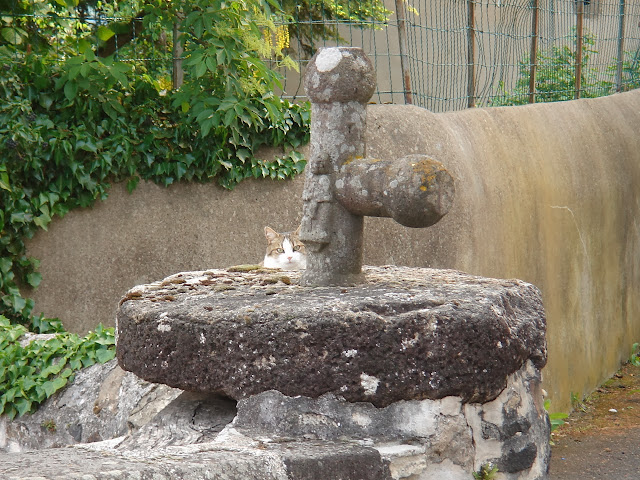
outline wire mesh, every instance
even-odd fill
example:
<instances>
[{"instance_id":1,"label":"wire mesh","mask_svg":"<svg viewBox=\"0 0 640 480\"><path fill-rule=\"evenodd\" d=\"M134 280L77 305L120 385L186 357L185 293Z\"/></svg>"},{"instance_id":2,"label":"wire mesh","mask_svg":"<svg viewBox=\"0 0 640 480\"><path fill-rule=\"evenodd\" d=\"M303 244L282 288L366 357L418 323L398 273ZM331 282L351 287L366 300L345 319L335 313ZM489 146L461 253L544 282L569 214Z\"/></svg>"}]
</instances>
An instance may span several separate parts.
<instances>
[{"instance_id":1,"label":"wire mesh","mask_svg":"<svg viewBox=\"0 0 640 480\"><path fill-rule=\"evenodd\" d=\"M640 87L640 0L308 0L303 3L282 2L290 16L281 23L288 27L291 42L287 52L303 71L311 55L322 46L350 45L362 47L372 60L377 73L378 86L372 101L379 103L410 103L436 111L458 110L474 106L493 106L600 96ZM142 14L133 10L127 15L114 15L107 3L80 11L63 23L52 8L32 8L27 15L17 0L1 1L0 43L39 42L55 38L63 42L76 42L80 48L87 29L119 25L105 52L105 43L91 45L99 53L113 53L116 60L142 67L157 79L165 79L170 89L174 60L172 52L172 32L148 34L142 22ZM302 75L294 70L283 70L283 96L294 99L304 99ZM20 37L20 29L30 34L28 41ZM43 5L50 3L42 1L34 4Z\"/></svg>"},{"instance_id":2,"label":"wire mesh","mask_svg":"<svg viewBox=\"0 0 640 480\"><path fill-rule=\"evenodd\" d=\"M314 44L314 50L320 46L352 45L361 46L372 59L378 75L378 88L374 101L381 103L411 103L436 111L458 110L473 106L493 106L600 96L640 86L640 2L635 0L387 0L383 3L391 13L386 21L376 21L366 24L339 24L343 39L327 38ZM293 97L304 95L298 75L286 73L285 95ZM308 58L300 55L297 59L303 70ZM303 25L309 19L299 16L294 20ZM405 46L400 32L406 30Z\"/></svg>"}]
</instances>

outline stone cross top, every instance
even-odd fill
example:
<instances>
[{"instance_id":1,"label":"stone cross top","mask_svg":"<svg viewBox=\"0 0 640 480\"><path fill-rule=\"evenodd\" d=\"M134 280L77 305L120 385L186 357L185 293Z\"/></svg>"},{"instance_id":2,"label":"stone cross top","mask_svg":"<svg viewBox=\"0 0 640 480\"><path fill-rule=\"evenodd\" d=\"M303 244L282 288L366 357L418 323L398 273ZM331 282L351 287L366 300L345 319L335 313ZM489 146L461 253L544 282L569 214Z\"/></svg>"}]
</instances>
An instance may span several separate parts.
<instances>
[{"instance_id":1,"label":"stone cross top","mask_svg":"<svg viewBox=\"0 0 640 480\"><path fill-rule=\"evenodd\" d=\"M401 224L410 227L425 227L435 224L447 213L452 204L455 192L453 179L441 163L425 155L411 155L392 161L366 158L365 134L366 118L366 105L375 90L375 73L371 62L360 48L337 47L320 49L310 61L305 74L305 89L312 103L310 159L307 166L303 198L303 216L300 237L307 247L307 268L301 278L301 284L314 286L352 284L362 281L363 223L364 216L391 217Z\"/></svg>"}]
</instances>

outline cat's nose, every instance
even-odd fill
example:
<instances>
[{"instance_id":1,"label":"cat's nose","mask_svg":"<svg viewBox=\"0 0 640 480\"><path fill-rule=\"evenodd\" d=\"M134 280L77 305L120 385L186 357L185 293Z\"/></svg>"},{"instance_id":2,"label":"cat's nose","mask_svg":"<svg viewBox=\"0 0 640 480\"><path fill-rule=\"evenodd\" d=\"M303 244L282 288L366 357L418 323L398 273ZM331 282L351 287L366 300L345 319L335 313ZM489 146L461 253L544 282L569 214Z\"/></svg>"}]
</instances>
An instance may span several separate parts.
<instances>
[{"instance_id":1,"label":"cat's nose","mask_svg":"<svg viewBox=\"0 0 640 480\"><path fill-rule=\"evenodd\" d=\"M287 258L289 262L292 260L292 256L288 256Z\"/></svg>"}]
</instances>

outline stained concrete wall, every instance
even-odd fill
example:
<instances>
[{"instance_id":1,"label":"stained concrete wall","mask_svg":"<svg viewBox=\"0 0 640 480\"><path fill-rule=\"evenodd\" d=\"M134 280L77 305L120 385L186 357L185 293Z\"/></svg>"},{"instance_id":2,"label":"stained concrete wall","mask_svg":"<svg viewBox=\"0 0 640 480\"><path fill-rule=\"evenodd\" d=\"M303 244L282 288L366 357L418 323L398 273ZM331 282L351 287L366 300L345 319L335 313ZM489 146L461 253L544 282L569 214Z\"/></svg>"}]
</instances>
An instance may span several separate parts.
<instances>
[{"instance_id":1,"label":"stained concrete wall","mask_svg":"<svg viewBox=\"0 0 640 480\"><path fill-rule=\"evenodd\" d=\"M436 114L411 106L370 106L367 136L369 157L393 158L412 153L427 153L444 163L456 179L457 196L452 211L436 226L426 229L407 229L388 219L367 219L365 226L365 263L453 268L488 277L519 278L535 284L542 290L547 315L549 362L543 373L554 411L570 409L570 393L588 394L619 367L628 356L632 343L640 339L640 90L601 98L551 104L485 109ZM143 183L130 196L121 184L113 186L109 198L90 209L73 211L29 242L28 253L42 260L43 283L33 294L37 307L50 316L60 316L69 330L82 332L101 322L113 326L115 307L121 295L136 284L157 280L175 272L258 262L264 254L263 225L289 230L297 227L301 213L302 177L291 181L245 181L231 193L213 185L176 185L166 188Z\"/></svg>"}]
</instances>

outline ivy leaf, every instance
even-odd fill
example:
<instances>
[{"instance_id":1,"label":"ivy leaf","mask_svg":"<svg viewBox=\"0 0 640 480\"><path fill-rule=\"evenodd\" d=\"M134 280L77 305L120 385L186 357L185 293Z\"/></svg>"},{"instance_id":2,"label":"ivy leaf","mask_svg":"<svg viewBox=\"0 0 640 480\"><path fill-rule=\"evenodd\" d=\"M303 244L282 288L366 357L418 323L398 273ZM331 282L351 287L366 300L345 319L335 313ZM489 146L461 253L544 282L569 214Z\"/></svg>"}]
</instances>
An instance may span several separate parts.
<instances>
[{"instance_id":1,"label":"ivy leaf","mask_svg":"<svg viewBox=\"0 0 640 480\"><path fill-rule=\"evenodd\" d=\"M100 40L104 42L108 41L111 38L115 35L115 32L109 28L105 26L99 26L97 30L97 35Z\"/></svg>"},{"instance_id":2,"label":"ivy leaf","mask_svg":"<svg viewBox=\"0 0 640 480\"><path fill-rule=\"evenodd\" d=\"M17 313L21 312L25 307L26 305L26 300L19 295L12 295L11 298L13 306L14 311Z\"/></svg>"},{"instance_id":3,"label":"ivy leaf","mask_svg":"<svg viewBox=\"0 0 640 480\"><path fill-rule=\"evenodd\" d=\"M7 257L0 257L0 271L2 274L6 274L10 271L13 264L11 258Z\"/></svg>"},{"instance_id":4,"label":"ivy leaf","mask_svg":"<svg viewBox=\"0 0 640 480\"><path fill-rule=\"evenodd\" d=\"M32 401L26 398L21 398L14 402L14 404L18 414L18 416L21 416L30 411L32 406Z\"/></svg>"},{"instance_id":5,"label":"ivy leaf","mask_svg":"<svg viewBox=\"0 0 640 480\"><path fill-rule=\"evenodd\" d=\"M37 382L33 381L33 377L27 376L29 377L25 377L22 383L22 387L25 392L27 392L37 385Z\"/></svg>"},{"instance_id":6,"label":"ivy leaf","mask_svg":"<svg viewBox=\"0 0 640 480\"><path fill-rule=\"evenodd\" d=\"M129 179L126 184L126 187L129 194L133 192L139 183L140 177L136 175L129 178Z\"/></svg>"},{"instance_id":7,"label":"ivy leaf","mask_svg":"<svg viewBox=\"0 0 640 480\"><path fill-rule=\"evenodd\" d=\"M69 361L69 367L74 370L78 370L82 368L82 360L78 358L74 358Z\"/></svg>"},{"instance_id":8,"label":"ivy leaf","mask_svg":"<svg viewBox=\"0 0 640 480\"><path fill-rule=\"evenodd\" d=\"M103 364L111 360L115 357L116 351L115 353L115 349L101 349L96 352L96 358L99 363Z\"/></svg>"},{"instance_id":9,"label":"ivy leaf","mask_svg":"<svg viewBox=\"0 0 640 480\"><path fill-rule=\"evenodd\" d=\"M35 288L38 287L42 280L42 276L39 272L34 272L32 273L27 274L26 279L28 284Z\"/></svg>"},{"instance_id":10,"label":"ivy leaf","mask_svg":"<svg viewBox=\"0 0 640 480\"><path fill-rule=\"evenodd\" d=\"M43 383L42 387L47 397L51 396L57 391L64 387L67 383L67 378L58 377L53 380Z\"/></svg>"},{"instance_id":11,"label":"ivy leaf","mask_svg":"<svg viewBox=\"0 0 640 480\"><path fill-rule=\"evenodd\" d=\"M9 177L6 171L0 171L0 188L1 188L10 192L12 191L10 186Z\"/></svg>"},{"instance_id":12,"label":"ivy leaf","mask_svg":"<svg viewBox=\"0 0 640 480\"><path fill-rule=\"evenodd\" d=\"M42 214L38 216L33 219L34 223L41 228L46 231L48 230L48 225L51 221L51 218L49 214L43 213Z\"/></svg>"},{"instance_id":13,"label":"ivy leaf","mask_svg":"<svg viewBox=\"0 0 640 480\"><path fill-rule=\"evenodd\" d=\"M17 387L13 387L7 391L2 396L6 403L7 402L12 402L15 398L16 394L18 393L18 389Z\"/></svg>"},{"instance_id":14,"label":"ivy leaf","mask_svg":"<svg viewBox=\"0 0 640 480\"><path fill-rule=\"evenodd\" d=\"M179 180L184 176L187 171L187 169L183 162L178 162L175 164L175 168L176 178Z\"/></svg>"}]
</instances>

